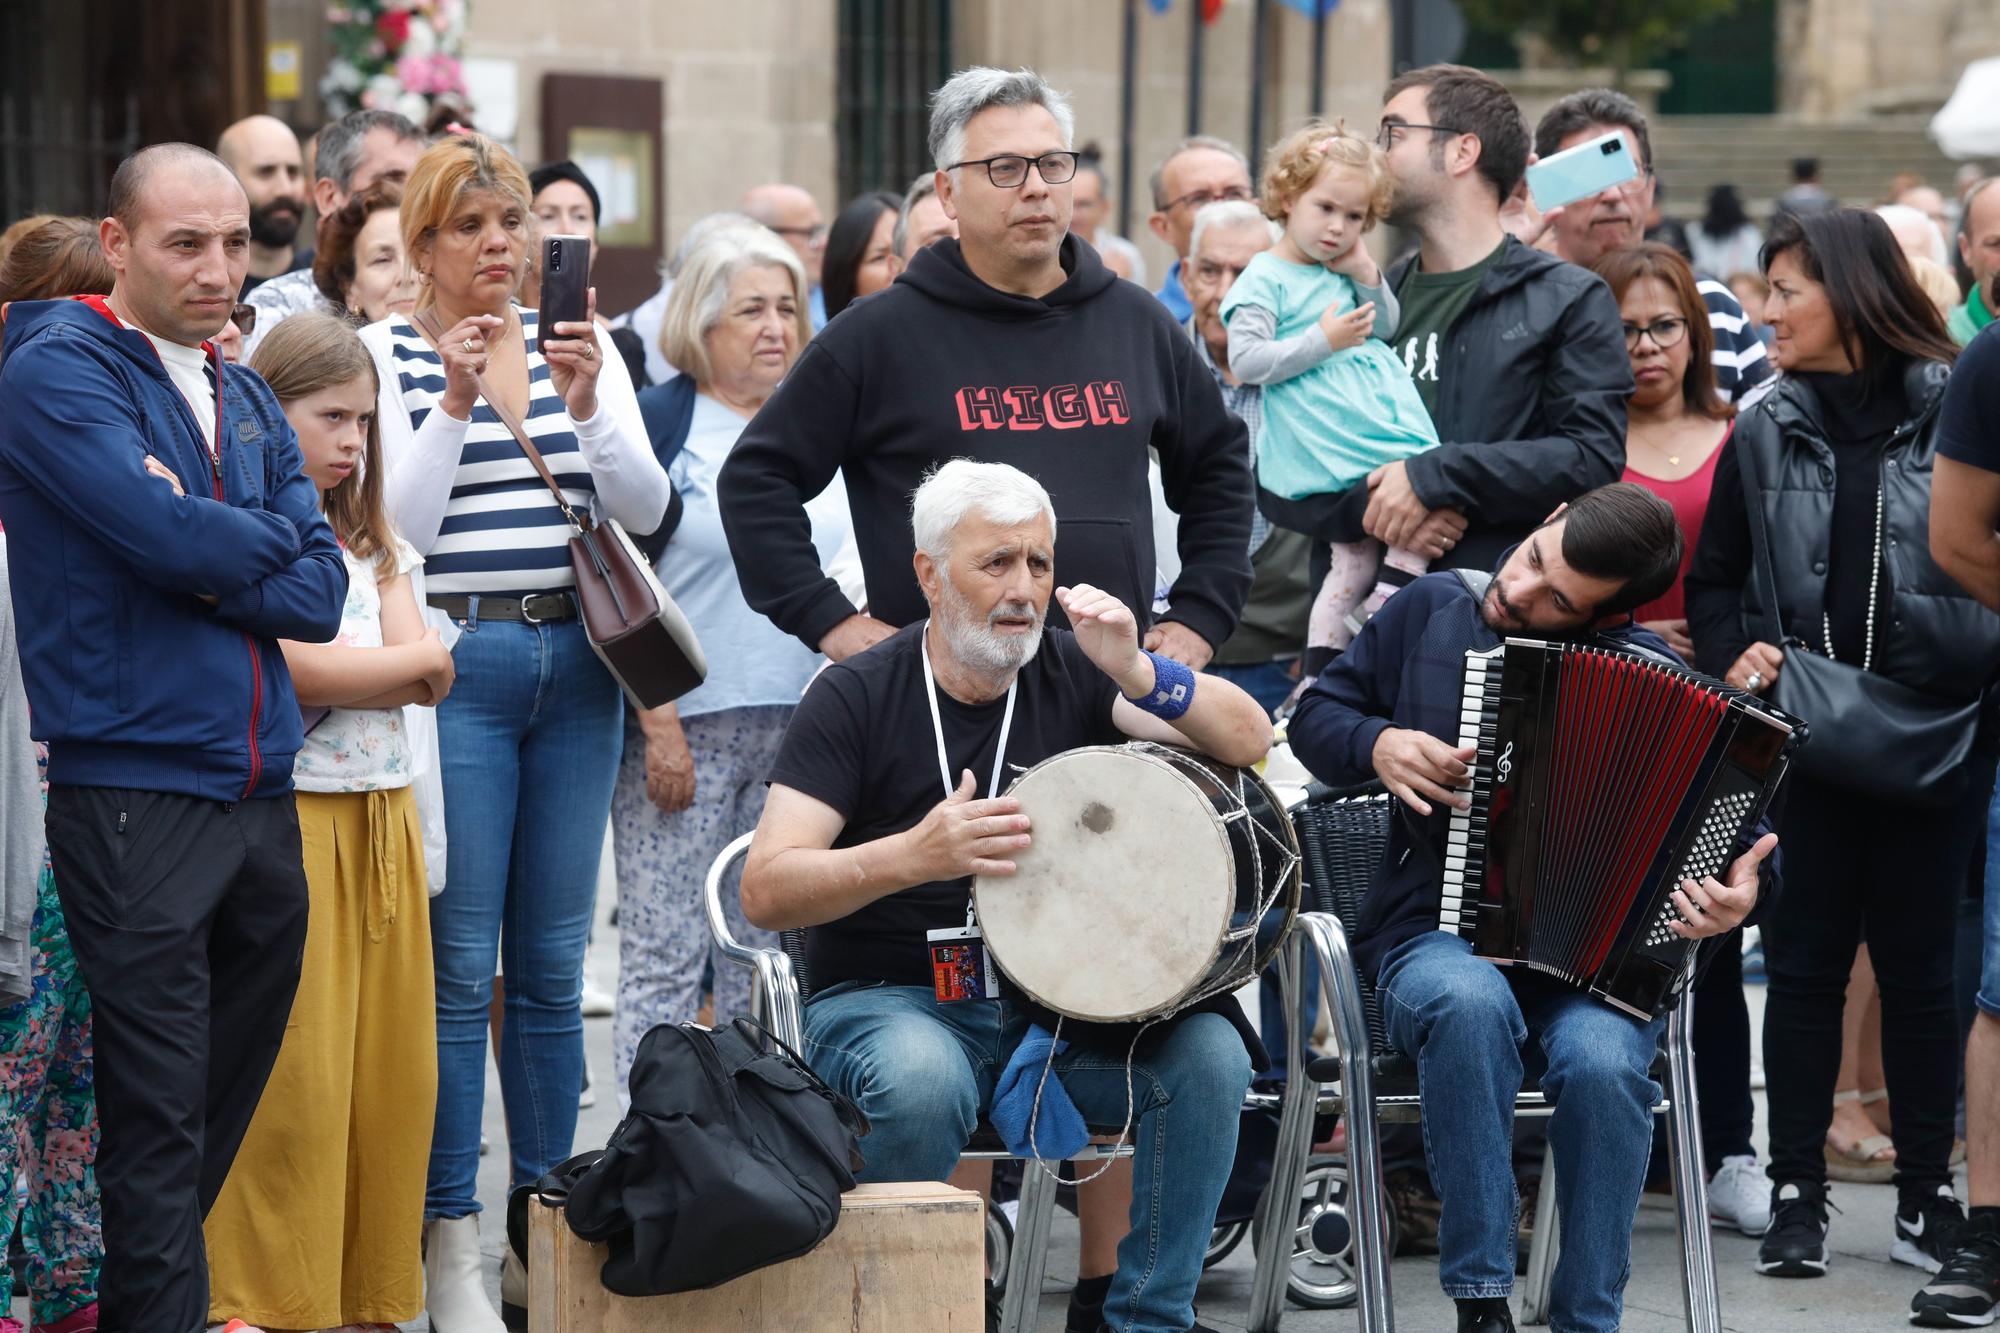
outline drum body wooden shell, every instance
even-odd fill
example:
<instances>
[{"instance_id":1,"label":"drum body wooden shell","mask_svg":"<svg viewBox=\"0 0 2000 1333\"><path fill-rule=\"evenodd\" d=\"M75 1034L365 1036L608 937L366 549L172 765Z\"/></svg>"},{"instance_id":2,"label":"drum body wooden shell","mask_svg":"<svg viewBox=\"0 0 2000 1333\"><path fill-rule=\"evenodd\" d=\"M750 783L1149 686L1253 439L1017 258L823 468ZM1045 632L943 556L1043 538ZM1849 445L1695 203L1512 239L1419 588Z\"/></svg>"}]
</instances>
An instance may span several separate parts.
<instances>
[{"instance_id":1,"label":"drum body wooden shell","mask_svg":"<svg viewBox=\"0 0 2000 1333\"><path fill-rule=\"evenodd\" d=\"M1256 774L1186 751L1142 742L1069 750L1027 770L1008 788L1031 820L1032 846L1016 857L1015 875L976 878L972 892L993 963L1031 1000L1065 1016L1092 1022L1136 1021L1159 1017L1251 979L1271 957L1299 908L1300 874L1296 839L1280 802ZM1258 921L1272 919L1260 949Z\"/></svg>"}]
</instances>

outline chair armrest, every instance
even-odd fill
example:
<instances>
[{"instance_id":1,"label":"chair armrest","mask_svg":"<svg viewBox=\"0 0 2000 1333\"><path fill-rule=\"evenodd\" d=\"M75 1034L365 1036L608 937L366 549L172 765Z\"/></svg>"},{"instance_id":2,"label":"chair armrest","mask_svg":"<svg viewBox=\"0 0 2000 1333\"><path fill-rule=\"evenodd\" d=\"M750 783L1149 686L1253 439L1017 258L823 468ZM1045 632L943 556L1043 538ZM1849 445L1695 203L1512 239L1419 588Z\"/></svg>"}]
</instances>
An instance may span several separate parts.
<instances>
[{"instance_id":1,"label":"chair armrest","mask_svg":"<svg viewBox=\"0 0 2000 1333\"><path fill-rule=\"evenodd\" d=\"M726 959L752 970L752 1016L765 1023L778 1038L802 1053L804 1043L802 1006L797 976L790 956L780 949L747 946L734 939L721 899L723 882L731 865L746 856L754 834L744 834L727 845L710 866L705 879L704 904L711 933Z\"/></svg>"}]
</instances>

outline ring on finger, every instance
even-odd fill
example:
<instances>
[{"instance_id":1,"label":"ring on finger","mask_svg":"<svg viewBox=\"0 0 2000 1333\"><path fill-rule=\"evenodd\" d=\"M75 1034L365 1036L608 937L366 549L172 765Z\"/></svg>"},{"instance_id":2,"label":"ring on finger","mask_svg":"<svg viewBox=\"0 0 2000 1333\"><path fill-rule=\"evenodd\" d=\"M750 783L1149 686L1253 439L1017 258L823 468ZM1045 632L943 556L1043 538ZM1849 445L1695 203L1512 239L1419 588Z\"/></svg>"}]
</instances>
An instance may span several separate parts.
<instances>
[{"instance_id":1,"label":"ring on finger","mask_svg":"<svg viewBox=\"0 0 2000 1333\"><path fill-rule=\"evenodd\" d=\"M468 353L472 353L476 351L474 340L468 337L462 341L463 350Z\"/></svg>"},{"instance_id":2,"label":"ring on finger","mask_svg":"<svg viewBox=\"0 0 2000 1333\"><path fill-rule=\"evenodd\" d=\"M1748 678L1747 683L1747 689L1752 692L1758 690L1763 682L1763 676L1761 671L1753 671Z\"/></svg>"},{"instance_id":3,"label":"ring on finger","mask_svg":"<svg viewBox=\"0 0 2000 1333\"><path fill-rule=\"evenodd\" d=\"M594 359L595 354L595 350L593 345L587 343L582 347L581 354L585 359Z\"/></svg>"}]
</instances>

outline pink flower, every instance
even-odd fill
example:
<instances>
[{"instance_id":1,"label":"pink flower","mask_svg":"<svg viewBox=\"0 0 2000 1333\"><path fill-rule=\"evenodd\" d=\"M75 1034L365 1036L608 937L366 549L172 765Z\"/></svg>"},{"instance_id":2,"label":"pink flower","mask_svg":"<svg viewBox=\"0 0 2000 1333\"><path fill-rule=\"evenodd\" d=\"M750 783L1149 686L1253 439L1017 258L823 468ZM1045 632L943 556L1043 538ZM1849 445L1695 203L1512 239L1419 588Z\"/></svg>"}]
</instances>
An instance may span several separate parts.
<instances>
[{"instance_id":1,"label":"pink flower","mask_svg":"<svg viewBox=\"0 0 2000 1333\"><path fill-rule=\"evenodd\" d=\"M407 56L395 61L394 75L406 91L426 92L430 71L422 57Z\"/></svg>"}]
</instances>

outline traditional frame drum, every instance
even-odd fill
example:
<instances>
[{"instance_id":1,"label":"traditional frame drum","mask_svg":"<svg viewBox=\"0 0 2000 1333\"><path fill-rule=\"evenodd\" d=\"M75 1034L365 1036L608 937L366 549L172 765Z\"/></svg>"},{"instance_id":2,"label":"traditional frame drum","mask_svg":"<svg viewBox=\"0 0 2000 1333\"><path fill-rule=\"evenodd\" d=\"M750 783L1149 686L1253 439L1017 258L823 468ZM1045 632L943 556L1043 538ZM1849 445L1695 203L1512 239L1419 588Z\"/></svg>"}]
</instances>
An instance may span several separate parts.
<instances>
[{"instance_id":1,"label":"traditional frame drum","mask_svg":"<svg viewBox=\"0 0 2000 1333\"><path fill-rule=\"evenodd\" d=\"M1301 886L1299 846L1281 801L1256 774L1188 751L1146 742L1068 750L1026 770L1008 788L1031 821L1032 845L1016 858L1016 874L975 878L972 898L993 961L1028 999L1066 1017L1092 1022L1131 1022L1159 1018L1241 985L1270 961L1299 907ZM1284 914L1259 948L1259 926L1273 910Z\"/></svg>"}]
</instances>

